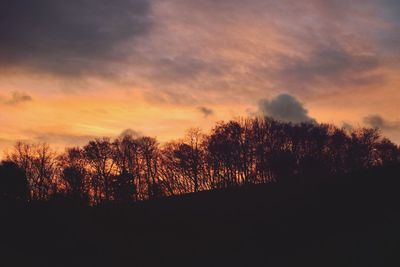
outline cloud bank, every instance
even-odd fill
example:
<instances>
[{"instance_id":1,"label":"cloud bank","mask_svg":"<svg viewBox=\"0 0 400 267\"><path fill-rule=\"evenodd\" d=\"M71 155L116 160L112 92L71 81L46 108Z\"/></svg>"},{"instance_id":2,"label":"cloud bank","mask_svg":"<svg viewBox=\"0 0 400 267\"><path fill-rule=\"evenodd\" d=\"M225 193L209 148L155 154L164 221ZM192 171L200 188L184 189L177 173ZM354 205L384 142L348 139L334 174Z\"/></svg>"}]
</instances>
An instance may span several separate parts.
<instances>
[{"instance_id":1,"label":"cloud bank","mask_svg":"<svg viewBox=\"0 0 400 267\"><path fill-rule=\"evenodd\" d=\"M369 88L373 85L386 83L390 78L384 70L388 60L399 60L399 29L398 16L399 4L392 0L377 1L373 0L337 1L310 0L305 2L290 0L251 0L247 1L231 0L184 0L117 0L112 2L104 0L44 0L38 1L16 0L0 0L0 69L18 68L76 78L94 75L113 80L123 80L135 87L141 88L150 99L173 103L199 103L208 97L210 92L216 92L213 97L216 102L254 100L263 90L268 89L272 95L280 93L277 88L284 88L288 92L295 95L327 94L338 91L356 88ZM228 99L224 92L230 93Z\"/></svg>"}]
</instances>

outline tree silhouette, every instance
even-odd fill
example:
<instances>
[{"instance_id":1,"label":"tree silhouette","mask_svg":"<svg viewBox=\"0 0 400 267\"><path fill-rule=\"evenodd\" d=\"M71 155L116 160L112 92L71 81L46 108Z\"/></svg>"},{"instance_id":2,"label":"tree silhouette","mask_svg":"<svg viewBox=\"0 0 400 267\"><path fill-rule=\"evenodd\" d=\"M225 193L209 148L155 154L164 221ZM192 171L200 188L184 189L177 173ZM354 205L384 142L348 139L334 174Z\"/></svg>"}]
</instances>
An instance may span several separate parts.
<instances>
[{"instance_id":1,"label":"tree silhouette","mask_svg":"<svg viewBox=\"0 0 400 267\"><path fill-rule=\"evenodd\" d=\"M16 164L23 170L27 177L30 190L31 199L46 200L51 194L56 193L57 188L56 173L56 153L46 144L25 144L18 142L15 146L14 151L7 156L8 160L12 161Z\"/></svg>"},{"instance_id":2,"label":"tree silhouette","mask_svg":"<svg viewBox=\"0 0 400 267\"><path fill-rule=\"evenodd\" d=\"M367 170L380 166L398 166L400 162L400 149L393 142L381 136L379 129L363 128L348 131L328 124L306 123L296 124L278 121L267 117L259 117L219 123L207 134L202 134L198 128L190 129L182 139L161 145L152 137L138 137L127 134L114 140L107 138L91 140L85 146L67 149L62 155L58 155L46 144L31 144L17 143L7 159L25 173L28 183L29 195L32 200L48 200L52 195L62 193L73 199L77 199L94 205L112 201L123 202L139 201L206 190L235 187L250 184L287 182L300 177L307 179L327 179L331 177ZM12 189L4 189L3 195L13 195Z\"/></svg>"},{"instance_id":3,"label":"tree silhouette","mask_svg":"<svg viewBox=\"0 0 400 267\"><path fill-rule=\"evenodd\" d=\"M86 169L84 153L83 149L77 148L71 148L66 150L66 153L59 158L59 166L61 174L61 181L64 181L66 183L66 187L67 195L72 198L76 200L87 201L89 197L89 187L88 174Z\"/></svg>"},{"instance_id":4,"label":"tree silhouette","mask_svg":"<svg viewBox=\"0 0 400 267\"><path fill-rule=\"evenodd\" d=\"M0 165L0 197L1 199L26 201L29 197L28 190L28 184L26 176L23 170L17 166L14 162L8 161L3 161Z\"/></svg>"},{"instance_id":5,"label":"tree silhouette","mask_svg":"<svg viewBox=\"0 0 400 267\"><path fill-rule=\"evenodd\" d=\"M133 200L139 201L139 194L138 190L141 186L140 163L140 145L137 139L136 139L131 135L126 135L119 139L115 140L114 145L114 159L115 163L118 168L119 176L126 182L119 183L119 187L123 185L130 188L123 189L124 192L131 192ZM122 188L119 189L122 190Z\"/></svg>"},{"instance_id":6,"label":"tree silhouette","mask_svg":"<svg viewBox=\"0 0 400 267\"><path fill-rule=\"evenodd\" d=\"M142 196L145 198L157 198L162 195L162 191L160 187L158 172L159 154L158 144L155 138L148 137L141 137L138 141L141 154L141 178L146 182L141 184L145 186L147 192L147 196Z\"/></svg>"},{"instance_id":7,"label":"tree silhouette","mask_svg":"<svg viewBox=\"0 0 400 267\"><path fill-rule=\"evenodd\" d=\"M113 174L114 167L115 163L113 160L113 156L114 156L111 143L107 137L102 139L97 139L88 143L83 149L85 158L87 162L89 171L91 174L91 179L93 192L94 202L100 202L104 200L107 202L111 200L112 193L111 190L111 185Z\"/></svg>"},{"instance_id":8,"label":"tree silhouette","mask_svg":"<svg viewBox=\"0 0 400 267\"><path fill-rule=\"evenodd\" d=\"M133 201L133 197L135 192L135 187L133 183L133 175L126 170L123 170L122 172L115 176L112 182L113 193L113 197L115 201L115 202L122 203L129 203L127 202Z\"/></svg>"},{"instance_id":9,"label":"tree silhouette","mask_svg":"<svg viewBox=\"0 0 400 267\"><path fill-rule=\"evenodd\" d=\"M187 192L198 192L201 188L205 188L207 187L205 183L203 166L204 154L202 148L203 135L202 135L200 130L193 128L194 129L189 129L184 139L180 141L167 143L161 152L161 166L160 175L164 178L163 180L167 181L167 191L172 194ZM178 186L168 186L172 183Z\"/></svg>"}]
</instances>

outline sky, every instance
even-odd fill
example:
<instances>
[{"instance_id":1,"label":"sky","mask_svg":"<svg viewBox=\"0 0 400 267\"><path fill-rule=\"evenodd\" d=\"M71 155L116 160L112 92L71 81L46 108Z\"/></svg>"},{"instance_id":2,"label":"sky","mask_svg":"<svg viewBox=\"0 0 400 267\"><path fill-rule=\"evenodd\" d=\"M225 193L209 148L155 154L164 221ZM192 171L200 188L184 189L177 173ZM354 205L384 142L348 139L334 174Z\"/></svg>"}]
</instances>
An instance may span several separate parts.
<instances>
[{"instance_id":1,"label":"sky","mask_svg":"<svg viewBox=\"0 0 400 267\"><path fill-rule=\"evenodd\" d=\"M35 142L46 142L62 151L65 146L81 145L93 138L104 136L115 137L128 129L140 134L156 137L162 142L181 137L189 127L200 127L207 131L218 121L250 116L267 115L283 121L314 121L349 127L379 127L384 135L400 144L400 2L396 0L339 0L335 1L315 0L245 0L68 0L0 0L0 151L8 150L16 141Z\"/></svg>"}]
</instances>

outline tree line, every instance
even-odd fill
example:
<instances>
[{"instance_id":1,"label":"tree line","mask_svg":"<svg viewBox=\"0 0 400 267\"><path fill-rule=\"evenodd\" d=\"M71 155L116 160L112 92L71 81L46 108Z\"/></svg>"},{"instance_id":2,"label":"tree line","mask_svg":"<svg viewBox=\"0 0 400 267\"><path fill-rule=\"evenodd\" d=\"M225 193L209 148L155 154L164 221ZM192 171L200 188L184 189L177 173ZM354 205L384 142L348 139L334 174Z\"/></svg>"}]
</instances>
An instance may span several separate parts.
<instances>
[{"instance_id":1,"label":"tree line","mask_svg":"<svg viewBox=\"0 0 400 267\"><path fill-rule=\"evenodd\" d=\"M400 164L400 148L388 139L381 136L379 129L363 128L348 130L328 124L306 123L295 124L279 121L267 117L241 119L218 123L207 135L198 128L189 129L183 139L160 145L155 138L144 136L139 137L128 134L115 139L105 138L91 140L85 146L69 148L62 154L58 154L47 144L33 144L18 142L0 165L0 197L30 201L45 201L60 197L73 201L93 205L110 202L123 203L133 202L207 190L227 188L251 184L283 182L300 177L317 177L321 179L368 169L375 166L387 166Z\"/></svg>"}]
</instances>

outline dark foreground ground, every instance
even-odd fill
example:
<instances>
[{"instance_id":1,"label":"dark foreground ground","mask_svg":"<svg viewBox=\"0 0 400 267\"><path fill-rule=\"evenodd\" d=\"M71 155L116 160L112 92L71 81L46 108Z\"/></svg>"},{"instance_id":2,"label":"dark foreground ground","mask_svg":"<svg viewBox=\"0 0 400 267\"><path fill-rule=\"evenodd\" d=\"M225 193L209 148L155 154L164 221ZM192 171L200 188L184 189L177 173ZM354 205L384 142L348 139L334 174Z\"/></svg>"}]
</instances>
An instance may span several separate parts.
<instances>
[{"instance_id":1,"label":"dark foreground ground","mask_svg":"<svg viewBox=\"0 0 400 267\"><path fill-rule=\"evenodd\" d=\"M1 266L193 266L363 266L400 266L400 176L397 170L376 170L365 173L322 182L306 182L301 179L283 184L262 185L219 191L207 192L127 206L77 207L69 207L54 203L32 204L28 207L2 205L1 220Z\"/></svg>"}]
</instances>

